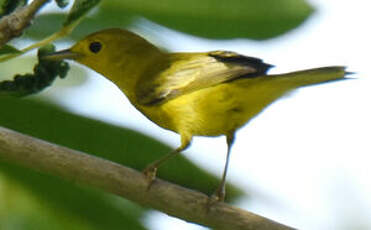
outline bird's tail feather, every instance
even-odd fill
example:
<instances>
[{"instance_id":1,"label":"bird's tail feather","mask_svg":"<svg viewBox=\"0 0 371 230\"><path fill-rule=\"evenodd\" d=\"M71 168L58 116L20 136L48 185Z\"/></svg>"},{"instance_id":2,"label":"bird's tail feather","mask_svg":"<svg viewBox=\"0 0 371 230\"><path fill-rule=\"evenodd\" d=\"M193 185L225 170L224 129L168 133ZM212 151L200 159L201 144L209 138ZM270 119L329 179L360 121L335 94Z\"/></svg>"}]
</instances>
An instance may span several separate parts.
<instances>
[{"instance_id":1,"label":"bird's tail feather","mask_svg":"<svg viewBox=\"0 0 371 230\"><path fill-rule=\"evenodd\" d=\"M353 73L346 71L344 66L331 66L327 67L324 67L298 71L284 74L270 75L283 83L284 82L296 87L308 86L327 82L348 79L350 79L345 76Z\"/></svg>"}]
</instances>

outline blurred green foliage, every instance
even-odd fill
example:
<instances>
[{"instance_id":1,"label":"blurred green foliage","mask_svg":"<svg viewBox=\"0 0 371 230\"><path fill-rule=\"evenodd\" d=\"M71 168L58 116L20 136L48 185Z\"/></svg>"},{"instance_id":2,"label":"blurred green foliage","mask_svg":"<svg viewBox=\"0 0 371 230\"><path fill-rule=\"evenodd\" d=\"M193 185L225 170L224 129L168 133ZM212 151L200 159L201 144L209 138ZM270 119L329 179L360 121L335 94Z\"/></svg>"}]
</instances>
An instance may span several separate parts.
<instances>
[{"instance_id":1,"label":"blurred green foliage","mask_svg":"<svg viewBox=\"0 0 371 230\"><path fill-rule=\"evenodd\" d=\"M217 39L226 39L239 37L259 40L273 38L295 28L305 21L313 13L313 9L305 0L224 0L220 1L210 0L197 1L199 0L160 0L156 1L138 0L111 0L109 1L102 1L98 8L98 10L86 18L79 28L73 32L72 38L80 38L88 33L104 28L115 27L126 27L134 22L140 17L144 17L152 21L176 30L202 37ZM60 25L62 18L65 17L63 13L50 13L39 16L35 21L35 25L26 31L28 37L39 39L56 31L56 25Z\"/></svg>"},{"instance_id":2,"label":"blurred green foliage","mask_svg":"<svg viewBox=\"0 0 371 230\"><path fill-rule=\"evenodd\" d=\"M19 7L21 7L27 4L27 0L0 0L0 18L5 15L9 14Z\"/></svg>"},{"instance_id":3,"label":"blurred green foliage","mask_svg":"<svg viewBox=\"0 0 371 230\"><path fill-rule=\"evenodd\" d=\"M1 47L0 50L0 55L6 54L17 53L22 52L20 51L14 47L10 45L5 45Z\"/></svg>"},{"instance_id":4,"label":"blurred green foliage","mask_svg":"<svg viewBox=\"0 0 371 230\"><path fill-rule=\"evenodd\" d=\"M114 195L102 193L93 189L71 184L61 179L31 171L27 169L7 164L2 162L0 165L0 172L5 176L6 174L6 179L0 178L0 184L3 189L0 193L0 197L2 204L0 206L0 229L22 230L35 229L41 230L44 229L74 229L78 230L83 229L115 229L120 230L124 225L128 229L146 229L139 221L143 213L143 209L133 205L127 201L113 197Z\"/></svg>"},{"instance_id":5,"label":"blurred green foliage","mask_svg":"<svg viewBox=\"0 0 371 230\"><path fill-rule=\"evenodd\" d=\"M90 9L96 6L100 1L101 0L88 0L90 1L84 0L74 0L74 3L66 18L65 23L64 21L63 26L67 26L77 21L81 18L87 13L88 13Z\"/></svg>"},{"instance_id":6,"label":"blurred green foliage","mask_svg":"<svg viewBox=\"0 0 371 230\"><path fill-rule=\"evenodd\" d=\"M99 1L76 0L70 12L47 12L37 17L21 39L30 39L38 40L57 32L63 27L79 22L81 17L85 15L91 7L96 6L95 11L87 16L68 38L76 39L96 30L111 27L129 27L141 17L176 30L202 37L221 39L241 37L260 40L272 38L295 28L306 20L314 10L305 0L222 0L218 1L212 0L160 0L156 1L136 0L117 0L103 1L97 6ZM0 161L0 229L8 230L27 229L77 229L81 230L116 229L146 229L142 222L143 215L147 210L119 197L59 179ZM0 125L27 134L58 144L99 156L136 169L141 170L149 163L170 151L169 147L152 138L131 130L73 114L52 103L43 103L31 98L17 98L0 95ZM196 166L180 155L159 169L158 177L211 195L220 180ZM22 57L1 65L0 73L8 74L10 69L24 72L24 66L32 66L31 59ZM8 14L21 4L28 2L23 0L14 1L0 0L1 13ZM228 184L227 201L237 198L244 194L236 187ZM20 51L13 46L8 45L0 48L0 56L6 54L16 54ZM69 74L66 82L84 78L85 74L82 70L75 72L76 76ZM57 0L59 7L65 6L68 1ZM2 75L0 81L10 81L11 77ZM58 76L58 71L53 74L45 73L45 76ZM79 84L86 82L79 80ZM11 3L15 5L4 5Z\"/></svg>"},{"instance_id":7,"label":"blurred green foliage","mask_svg":"<svg viewBox=\"0 0 371 230\"><path fill-rule=\"evenodd\" d=\"M69 3L69 0L55 0L55 1L58 6L58 7L62 8L66 7Z\"/></svg>"}]
</instances>

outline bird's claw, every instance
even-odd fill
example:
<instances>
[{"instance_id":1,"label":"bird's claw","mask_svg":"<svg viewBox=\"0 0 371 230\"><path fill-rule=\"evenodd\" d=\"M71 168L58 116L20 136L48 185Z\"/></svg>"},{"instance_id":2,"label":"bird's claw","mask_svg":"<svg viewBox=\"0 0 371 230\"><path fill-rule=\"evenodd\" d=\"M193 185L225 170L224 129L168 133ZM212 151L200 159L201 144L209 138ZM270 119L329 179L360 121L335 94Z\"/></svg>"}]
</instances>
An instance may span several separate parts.
<instances>
[{"instance_id":1,"label":"bird's claw","mask_svg":"<svg viewBox=\"0 0 371 230\"><path fill-rule=\"evenodd\" d=\"M219 202L224 202L225 196L225 191L223 189L219 189L219 188L210 196L209 196L206 206L207 211L209 211L212 206Z\"/></svg>"},{"instance_id":2,"label":"bird's claw","mask_svg":"<svg viewBox=\"0 0 371 230\"><path fill-rule=\"evenodd\" d=\"M155 167L151 165L147 166L143 171L144 177L145 175L147 182L147 189L148 191L151 187L155 179L156 179L157 167Z\"/></svg>"}]
</instances>

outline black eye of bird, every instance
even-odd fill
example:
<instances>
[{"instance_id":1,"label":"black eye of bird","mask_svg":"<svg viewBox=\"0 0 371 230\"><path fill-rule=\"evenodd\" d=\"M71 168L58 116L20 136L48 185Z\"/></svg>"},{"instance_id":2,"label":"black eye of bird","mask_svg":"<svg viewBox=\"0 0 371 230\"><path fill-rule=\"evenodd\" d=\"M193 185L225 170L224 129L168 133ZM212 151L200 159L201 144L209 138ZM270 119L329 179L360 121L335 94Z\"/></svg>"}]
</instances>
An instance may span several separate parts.
<instances>
[{"instance_id":1,"label":"black eye of bird","mask_svg":"<svg viewBox=\"0 0 371 230\"><path fill-rule=\"evenodd\" d=\"M99 42L94 42L90 43L89 47L90 51L94 53L98 53L101 49L102 48L102 44Z\"/></svg>"}]
</instances>

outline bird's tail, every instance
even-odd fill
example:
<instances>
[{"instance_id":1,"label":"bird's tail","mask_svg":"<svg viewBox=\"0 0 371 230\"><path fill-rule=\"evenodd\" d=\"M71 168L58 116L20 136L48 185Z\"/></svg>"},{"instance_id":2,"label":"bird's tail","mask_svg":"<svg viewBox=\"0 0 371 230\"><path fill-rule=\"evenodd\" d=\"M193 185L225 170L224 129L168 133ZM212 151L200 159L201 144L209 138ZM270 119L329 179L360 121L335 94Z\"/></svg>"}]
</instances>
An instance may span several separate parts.
<instances>
[{"instance_id":1,"label":"bird's tail","mask_svg":"<svg viewBox=\"0 0 371 230\"><path fill-rule=\"evenodd\" d=\"M353 73L346 71L344 66L332 66L328 67L324 67L311 69L283 74L271 75L273 77L277 80L283 83L287 83L295 87L299 87L306 86L323 83L333 81L348 79L350 79L345 76Z\"/></svg>"}]
</instances>

